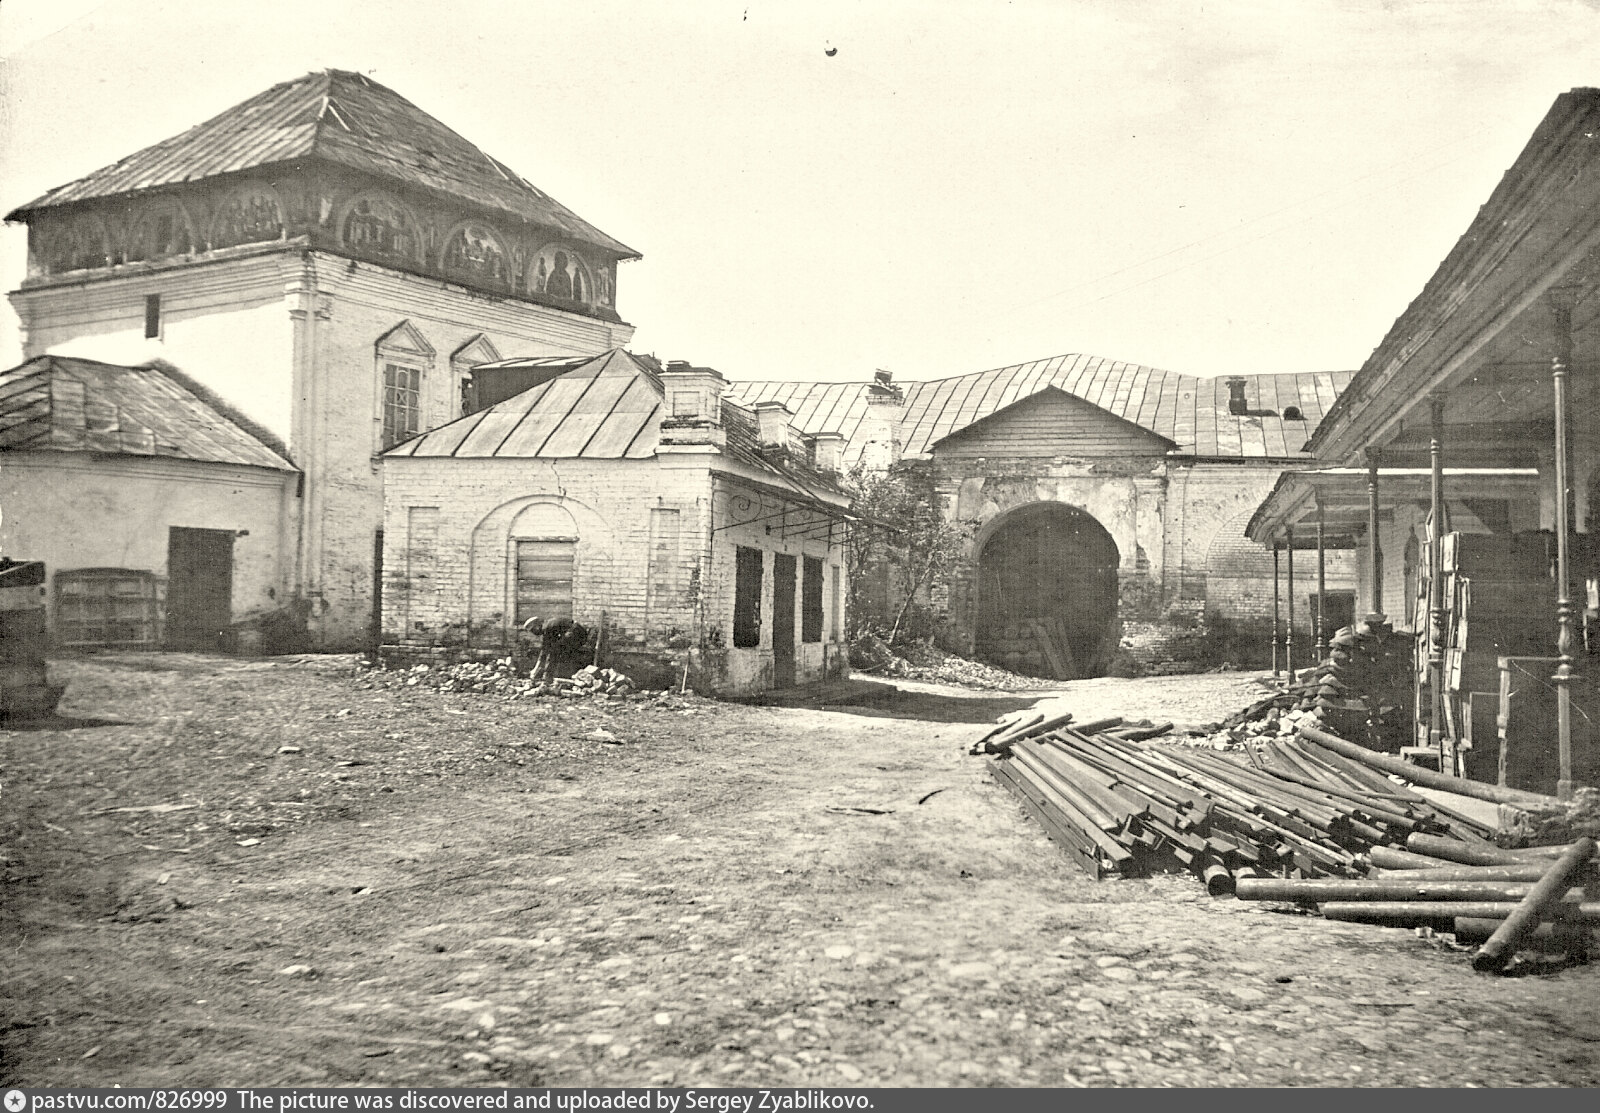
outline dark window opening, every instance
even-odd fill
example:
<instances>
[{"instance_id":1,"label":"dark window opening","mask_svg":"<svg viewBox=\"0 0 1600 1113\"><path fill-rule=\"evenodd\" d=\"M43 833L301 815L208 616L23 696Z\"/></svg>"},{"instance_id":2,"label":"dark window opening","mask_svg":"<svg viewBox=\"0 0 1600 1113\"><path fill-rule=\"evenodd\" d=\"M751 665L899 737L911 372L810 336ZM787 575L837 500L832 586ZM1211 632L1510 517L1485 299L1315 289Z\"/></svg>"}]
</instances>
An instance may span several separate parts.
<instances>
[{"instance_id":1,"label":"dark window opening","mask_svg":"<svg viewBox=\"0 0 1600 1113\"><path fill-rule=\"evenodd\" d=\"M815 643L822 641L824 616L823 603L823 565L820 559L806 556L803 560L802 583L802 642Z\"/></svg>"},{"instance_id":2,"label":"dark window opening","mask_svg":"<svg viewBox=\"0 0 1600 1113\"><path fill-rule=\"evenodd\" d=\"M741 648L757 647L761 640L761 604L763 569L763 554L761 550L739 546L736 550L736 570L733 624L733 646Z\"/></svg>"},{"instance_id":3,"label":"dark window opening","mask_svg":"<svg viewBox=\"0 0 1600 1113\"><path fill-rule=\"evenodd\" d=\"M1291 405L1284 408L1282 416L1285 420L1296 421L1301 421L1305 420L1302 412L1299 407Z\"/></svg>"},{"instance_id":4,"label":"dark window opening","mask_svg":"<svg viewBox=\"0 0 1600 1113\"><path fill-rule=\"evenodd\" d=\"M161 330L161 297L159 293L145 295L144 338L159 338Z\"/></svg>"}]
</instances>

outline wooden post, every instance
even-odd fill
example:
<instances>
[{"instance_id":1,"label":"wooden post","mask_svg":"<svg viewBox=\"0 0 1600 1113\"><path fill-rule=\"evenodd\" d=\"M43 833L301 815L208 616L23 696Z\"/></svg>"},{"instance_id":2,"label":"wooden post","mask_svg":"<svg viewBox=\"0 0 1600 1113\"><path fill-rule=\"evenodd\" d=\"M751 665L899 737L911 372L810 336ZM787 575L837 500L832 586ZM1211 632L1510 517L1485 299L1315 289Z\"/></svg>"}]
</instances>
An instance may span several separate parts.
<instances>
[{"instance_id":1,"label":"wooden post","mask_svg":"<svg viewBox=\"0 0 1600 1113\"><path fill-rule=\"evenodd\" d=\"M1438 750L1441 773L1454 773L1453 767L1447 760L1444 720L1444 706L1446 613L1443 595L1442 546L1445 513L1444 502L1442 444L1445 397L1436 393L1430 399L1430 419L1431 515L1429 561L1429 683L1431 691L1430 744Z\"/></svg>"},{"instance_id":2,"label":"wooden post","mask_svg":"<svg viewBox=\"0 0 1600 1113\"><path fill-rule=\"evenodd\" d=\"M1281 676L1280 643L1280 543L1274 538L1273 545L1273 571L1274 575L1273 586L1271 647L1272 675L1275 681Z\"/></svg>"},{"instance_id":3,"label":"wooden post","mask_svg":"<svg viewBox=\"0 0 1600 1113\"><path fill-rule=\"evenodd\" d=\"M1368 467L1368 532L1371 592L1370 597L1371 611L1367 617L1369 626L1380 626L1386 623L1383 602L1383 561L1379 530L1379 481L1380 449L1370 447L1367 451Z\"/></svg>"},{"instance_id":4,"label":"wooden post","mask_svg":"<svg viewBox=\"0 0 1600 1113\"><path fill-rule=\"evenodd\" d=\"M1289 683L1293 683L1294 679L1293 653L1295 612L1294 583L1294 532L1292 524L1286 527L1287 571L1286 587L1287 595L1287 617L1284 642L1285 667Z\"/></svg>"},{"instance_id":5,"label":"wooden post","mask_svg":"<svg viewBox=\"0 0 1600 1113\"><path fill-rule=\"evenodd\" d=\"M1553 680L1557 692L1558 797L1567 801L1572 795L1572 722L1570 686L1573 678L1573 652L1575 644L1574 611L1570 590L1569 539L1569 504L1568 381L1573 349L1571 321L1575 290L1554 291L1551 301L1554 316L1555 352L1552 361L1555 455L1554 464L1556 495L1554 524L1557 548L1556 571L1557 601L1556 605L1558 665Z\"/></svg>"},{"instance_id":6,"label":"wooden post","mask_svg":"<svg viewBox=\"0 0 1600 1113\"><path fill-rule=\"evenodd\" d=\"M1323 499L1320 494L1315 495L1317 558L1317 608L1315 618L1315 660L1321 662L1326 660L1328 648L1328 634L1326 618L1325 511Z\"/></svg>"}]
</instances>

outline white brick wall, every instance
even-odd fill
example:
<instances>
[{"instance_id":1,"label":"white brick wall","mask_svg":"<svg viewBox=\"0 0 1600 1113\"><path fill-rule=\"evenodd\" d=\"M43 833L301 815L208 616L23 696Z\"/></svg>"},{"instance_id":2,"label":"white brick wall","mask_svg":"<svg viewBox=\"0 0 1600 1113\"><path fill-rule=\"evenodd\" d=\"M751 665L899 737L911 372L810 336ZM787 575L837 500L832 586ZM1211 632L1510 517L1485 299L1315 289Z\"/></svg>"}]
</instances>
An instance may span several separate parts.
<instances>
[{"instance_id":1,"label":"white brick wall","mask_svg":"<svg viewBox=\"0 0 1600 1113\"><path fill-rule=\"evenodd\" d=\"M822 538L783 537L781 525L764 521L711 532L714 483L704 461L484 459L385 457L385 507L383 629L385 645L507 651L514 646L515 541L576 537L573 595L573 618L593 630L603 625L612 654L645 653L679 666L689 658L696 685L723 692L755 691L771 685L771 551L823 559L825 619L841 559L839 547ZM734 548L742 543L768 551L763 596L763 644L755 649L731 648ZM825 622L824 643L797 645L797 671L802 681L840 670L844 656L833 624ZM719 518L727 513L727 480L719 478L715 504ZM412 537L412 522L432 522L425 536ZM675 511L676 533L662 527ZM801 635L799 590L795 638ZM415 572L425 562L428 576Z\"/></svg>"}]
</instances>

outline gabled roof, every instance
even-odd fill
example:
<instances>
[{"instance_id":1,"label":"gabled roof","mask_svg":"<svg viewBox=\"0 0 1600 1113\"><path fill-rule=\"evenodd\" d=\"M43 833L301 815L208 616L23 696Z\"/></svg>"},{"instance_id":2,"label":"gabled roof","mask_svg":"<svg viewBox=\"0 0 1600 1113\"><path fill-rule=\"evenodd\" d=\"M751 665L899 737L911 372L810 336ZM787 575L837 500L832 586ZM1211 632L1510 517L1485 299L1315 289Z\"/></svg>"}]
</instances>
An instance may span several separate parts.
<instances>
[{"instance_id":1,"label":"gabled roof","mask_svg":"<svg viewBox=\"0 0 1600 1113\"><path fill-rule=\"evenodd\" d=\"M1230 412L1228 377L1201 378L1093 356L1070 354L947 379L907 384L901 428L905 455L926 455L935 442L1019 400L1053 387L1174 442L1182 453L1205 457L1291 457L1301 455L1302 442L1351 376L1346 372L1237 376L1245 380L1245 399L1254 414L1236 415ZM1289 406L1299 407L1303 421L1284 420L1282 413Z\"/></svg>"},{"instance_id":2,"label":"gabled roof","mask_svg":"<svg viewBox=\"0 0 1600 1113\"><path fill-rule=\"evenodd\" d=\"M1301 458L1306 438L1352 377L1348 371L1202 378L1094 356L1071 354L966 375L905 384L899 427L904 456L926 456L936 442L1014 404L1049 389L1060 390L1171 441L1181 453L1218 458ZM746 402L772 399L785 402L796 415L796 424L807 433L837 431L853 441L865 415L872 384L858 383L739 382L729 388ZM1249 414L1231 414L1229 378L1243 379ZM1290 405L1299 408L1304 420L1286 420L1282 414Z\"/></svg>"},{"instance_id":3,"label":"gabled roof","mask_svg":"<svg viewBox=\"0 0 1600 1113\"><path fill-rule=\"evenodd\" d=\"M1027 407L1052 401L1057 404L1049 409L1059 416L1063 408L1086 410L1096 417L1121 429L1138 443L1158 452L1174 451L1178 447L1172 440L1115 414L1084 402L1056 386L1049 385L955 430L931 445L930 450L953 441L958 441L969 435L984 435L986 428L1017 415Z\"/></svg>"},{"instance_id":4,"label":"gabled roof","mask_svg":"<svg viewBox=\"0 0 1600 1113\"><path fill-rule=\"evenodd\" d=\"M582 459L649 459L657 454L664 401L663 388L655 367L621 348L575 362L571 356L502 360L495 367L555 367L574 362L569 370L484 410L453 421L387 450L385 457ZM725 398L722 415L725 439L720 455L808 489L837 490L837 480L809 466L795 450L775 456L760 451L756 416L747 408Z\"/></svg>"},{"instance_id":5,"label":"gabled roof","mask_svg":"<svg viewBox=\"0 0 1600 1113\"><path fill-rule=\"evenodd\" d=\"M12 212L7 219L18 219L34 210L161 187L296 160L315 160L369 173L388 180L507 213L626 258L637 258L639 253L607 235L406 99L362 74L329 69L277 85L188 130L51 191Z\"/></svg>"},{"instance_id":6,"label":"gabled roof","mask_svg":"<svg viewBox=\"0 0 1600 1113\"><path fill-rule=\"evenodd\" d=\"M0 374L0 451L52 451L166 457L294 471L283 447L175 369L160 365L126 366L46 354Z\"/></svg>"}]
</instances>

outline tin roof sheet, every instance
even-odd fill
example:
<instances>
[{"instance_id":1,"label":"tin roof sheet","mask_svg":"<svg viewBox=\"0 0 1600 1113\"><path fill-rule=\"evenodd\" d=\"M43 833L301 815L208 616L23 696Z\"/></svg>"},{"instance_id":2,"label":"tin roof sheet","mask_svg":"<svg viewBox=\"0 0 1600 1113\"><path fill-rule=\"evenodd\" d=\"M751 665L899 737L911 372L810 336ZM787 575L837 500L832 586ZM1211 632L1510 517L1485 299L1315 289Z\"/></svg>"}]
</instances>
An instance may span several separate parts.
<instances>
[{"instance_id":1,"label":"tin roof sheet","mask_svg":"<svg viewBox=\"0 0 1600 1113\"><path fill-rule=\"evenodd\" d=\"M335 164L516 216L628 259L639 254L594 226L399 94L359 73L329 69L278 84L189 129L47 193L10 213L11 220L34 210L178 184L293 160L309 159Z\"/></svg>"},{"instance_id":2,"label":"tin roof sheet","mask_svg":"<svg viewBox=\"0 0 1600 1113\"><path fill-rule=\"evenodd\" d=\"M1180 452L1210 458L1293 458L1305 456L1301 446L1352 375L1350 371L1230 376L1202 378L1089 355L1068 354L960 376L901 384L905 395L898 422L905 456L927 455L937 442L1013 404L1054 387L1174 442ZM839 432L852 442L867 411L868 383L735 382L729 390L743 402L781 400L796 414L796 425L807 433ZM1239 416L1229 411L1229 378L1244 379L1248 413ZM1304 420L1285 419L1284 407L1298 405Z\"/></svg>"},{"instance_id":3,"label":"tin roof sheet","mask_svg":"<svg viewBox=\"0 0 1600 1113\"><path fill-rule=\"evenodd\" d=\"M46 354L0 374L0 451L57 451L142 456L159 456L296 471L282 446L174 368L161 365L127 366Z\"/></svg>"}]
</instances>

